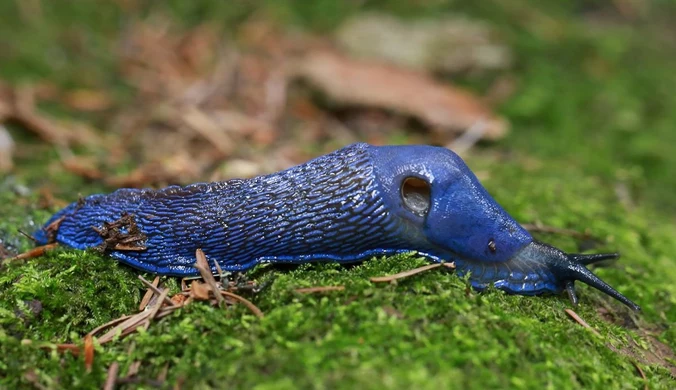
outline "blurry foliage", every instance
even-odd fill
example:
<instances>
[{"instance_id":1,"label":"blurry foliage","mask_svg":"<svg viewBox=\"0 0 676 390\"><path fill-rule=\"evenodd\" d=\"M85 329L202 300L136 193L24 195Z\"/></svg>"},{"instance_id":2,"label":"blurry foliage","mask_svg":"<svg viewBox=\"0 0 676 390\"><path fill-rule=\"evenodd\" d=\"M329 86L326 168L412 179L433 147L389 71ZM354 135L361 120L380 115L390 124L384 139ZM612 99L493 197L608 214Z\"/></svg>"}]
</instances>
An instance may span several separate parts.
<instances>
[{"instance_id":1,"label":"blurry foliage","mask_svg":"<svg viewBox=\"0 0 676 390\"><path fill-rule=\"evenodd\" d=\"M24 3L41 5L35 11L29 6L10 1L0 5L5 21L0 27L0 77L13 80L48 80L66 87L104 88L123 101L126 88L120 84L115 59L118 32L126 24L160 10L188 26L207 22L224 30L225 36L235 34L239 23L251 17L261 17L313 31L329 32L346 18L362 11L383 10L404 18L439 18L447 15L462 14L487 21L515 51L515 68L500 75L515 77L517 90L499 110L511 119L514 134L501 147L530 155L566 160L580 165L586 174L602 176L610 186L619 180L629 185L636 196L673 215L676 209L672 194L676 191L676 154L669 152L675 141L676 99L671 92L676 88L674 44L667 38L675 33L671 20L676 17L676 6L670 2L621 2L631 8L621 12L608 3L595 1L551 2L502 1L486 2L442 1L345 1L319 0L310 2L282 1L185 2L176 0L160 3L129 0L102 4L57 1ZM453 81L484 89L496 80L495 74L469 74Z\"/></svg>"}]
</instances>

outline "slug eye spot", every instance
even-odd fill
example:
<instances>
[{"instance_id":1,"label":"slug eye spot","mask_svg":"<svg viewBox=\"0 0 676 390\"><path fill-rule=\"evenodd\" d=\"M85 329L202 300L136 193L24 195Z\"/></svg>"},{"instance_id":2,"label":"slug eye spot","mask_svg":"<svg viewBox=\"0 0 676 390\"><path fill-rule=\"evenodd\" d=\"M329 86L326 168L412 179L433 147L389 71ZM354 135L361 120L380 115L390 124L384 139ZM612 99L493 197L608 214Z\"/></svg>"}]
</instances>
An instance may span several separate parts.
<instances>
[{"instance_id":1,"label":"slug eye spot","mask_svg":"<svg viewBox=\"0 0 676 390\"><path fill-rule=\"evenodd\" d=\"M408 177L403 180L401 187L401 196L404 206L413 213L420 216L424 216L430 208L431 200L431 191L430 184L424 180L416 177Z\"/></svg>"},{"instance_id":2,"label":"slug eye spot","mask_svg":"<svg viewBox=\"0 0 676 390\"><path fill-rule=\"evenodd\" d=\"M494 253L498 250L497 249L495 241L492 239L491 239L488 244L488 247L491 252Z\"/></svg>"}]
</instances>

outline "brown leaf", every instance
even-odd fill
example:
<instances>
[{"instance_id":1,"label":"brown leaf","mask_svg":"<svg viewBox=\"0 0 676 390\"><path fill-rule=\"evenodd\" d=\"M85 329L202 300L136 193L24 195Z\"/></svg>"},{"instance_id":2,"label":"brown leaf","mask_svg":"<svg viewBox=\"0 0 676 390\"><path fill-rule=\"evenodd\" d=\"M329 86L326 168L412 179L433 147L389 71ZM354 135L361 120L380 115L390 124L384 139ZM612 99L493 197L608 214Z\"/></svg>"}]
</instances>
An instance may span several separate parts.
<instances>
[{"instance_id":1,"label":"brown leaf","mask_svg":"<svg viewBox=\"0 0 676 390\"><path fill-rule=\"evenodd\" d=\"M416 117L434 129L445 130L462 131L480 121L485 122L486 128L484 138L497 139L503 137L509 128L505 120L494 115L488 107L472 94L453 86L436 81L423 73L376 62L359 61L328 51L315 51L304 56L289 68L291 74L305 79L319 88L330 97L339 103L383 108Z\"/></svg>"},{"instance_id":2,"label":"brown leaf","mask_svg":"<svg viewBox=\"0 0 676 390\"><path fill-rule=\"evenodd\" d=\"M209 292L210 290L207 285L199 281L195 280L191 285L191 297L197 300L209 300Z\"/></svg>"},{"instance_id":3,"label":"brown leaf","mask_svg":"<svg viewBox=\"0 0 676 390\"><path fill-rule=\"evenodd\" d=\"M176 294L170 298L174 305L181 306L184 304L187 298L185 295L180 294Z\"/></svg>"}]
</instances>

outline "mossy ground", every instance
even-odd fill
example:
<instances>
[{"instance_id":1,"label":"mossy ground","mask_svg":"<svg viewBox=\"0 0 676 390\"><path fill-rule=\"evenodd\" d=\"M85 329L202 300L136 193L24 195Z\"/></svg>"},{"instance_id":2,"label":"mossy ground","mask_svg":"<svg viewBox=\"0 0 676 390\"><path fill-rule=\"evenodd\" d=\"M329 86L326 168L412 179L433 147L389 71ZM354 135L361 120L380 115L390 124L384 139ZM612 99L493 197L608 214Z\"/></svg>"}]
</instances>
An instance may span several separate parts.
<instances>
[{"instance_id":1,"label":"mossy ground","mask_svg":"<svg viewBox=\"0 0 676 390\"><path fill-rule=\"evenodd\" d=\"M397 272L425 264L424 260L409 256L375 259L348 268L332 264L256 268L248 278L270 283L267 289L250 297L266 314L259 320L242 307L224 310L196 303L154 324L145 332L98 347L92 372L87 373L81 358L39 348L58 342L80 342L82 336L96 326L136 310L144 289L135 272L93 252L59 250L25 263L6 265L0 272L0 389L38 383L51 388L100 388L110 363L119 361L123 374L135 360L141 363L138 379L149 387L164 368L169 368L166 385L181 382L187 387L254 388L640 388L644 383L633 364L641 366L651 389L674 387L670 371L648 357L658 348L652 336L673 350L676 345L676 221L676 155L673 151L676 117L675 74L676 56L662 36L674 33L665 21L676 14L674 5L659 3L637 21L622 23L591 23L591 16L608 11L594 2L496 2L485 4L391 1L374 2L382 9L408 16L437 17L440 11L457 10L493 23L516 51L518 62L512 76L519 80L517 94L500 108L512 123L514 132L498 144L479 149L467 160L494 196L518 220L590 232L601 241L593 250L622 251L622 260L595 271L604 279L644 308L638 315L590 288L578 286L581 304L574 310L600 333L600 337L572 321L563 311L571 305L564 297L522 297L491 290L480 294L467 289L464 280L437 269L390 285L373 285L367 278ZM121 14L112 6L43 2L43 18L26 27L19 17L5 17L0 28L5 55L0 54L0 75L14 81L45 77L64 86L79 85L110 88L125 93L112 77L111 60L105 48ZM46 159L19 158L16 176L0 179L0 238L7 247L26 250L30 245L16 230L30 231L50 214L37 208L36 194L20 195L16 184L30 188L53 182L66 199L96 191L75 178L47 176L48 154ZM285 22L328 31L343 18L358 11L357 2L311 1L260 2L265 12ZM208 19L234 24L253 11L250 3L215 2L211 7L173 0L166 8L187 24ZM587 244L559 234L539 237L572 252ZM294 288L344 284L345 291L299 295ZM65 45L69 31L84 32L88 39L74 47ZM618 200L617 186L627 187L633 196L630 202ZM0 15L16 15L13 1L0 5ZM464 81L479 88L491 80L469 77ZM673 353L661 355L674 365Z\"/></svg>"}]
</instances>

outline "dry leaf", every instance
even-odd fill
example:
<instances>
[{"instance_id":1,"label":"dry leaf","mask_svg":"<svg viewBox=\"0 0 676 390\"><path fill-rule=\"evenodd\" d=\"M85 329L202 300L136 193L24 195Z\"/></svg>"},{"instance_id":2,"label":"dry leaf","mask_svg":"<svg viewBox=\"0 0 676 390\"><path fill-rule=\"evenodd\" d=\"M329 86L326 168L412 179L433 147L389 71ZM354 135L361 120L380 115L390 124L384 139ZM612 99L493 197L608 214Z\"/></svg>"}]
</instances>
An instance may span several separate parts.
<instances>
[{"instance_id":1,"label":"dry leaf","mask_svg":"<svg viewBox=\"0 0 676 390\"><path fill-rule=\"evenodd\" d=\"M509 66L513 60L510 48L500 42L487 23L463 17L413 20L401 20L391 15L372 13L361 13L347 21L338 29L337 38L340 44L356 57L376 59L409 68L427 71L455 72L466 70L503 69Z\"/></svg>"},{"instance_id":2,"label":"dry leaf","mask_svg":"<svg viewBox=\"0 0 676 390\"><path fill-rule=\"evenodd\" d=\"M497 139L505 135L508 126L505 120L495 116L478 98L466 91L436 81L422 73L384 64L354 60L328 51L319 51L307 54L294 64L290 70L291 74L304 78L319 88L333 99L340 103L382 108L413 116L426 123L434 129L462 131L482 120L485 124L484 138Z\"/></svg>"},{"instance_id":3,"label":"dry leaf","mask_svg":"<svg viewBox=\"0 0 676 390\"><path fill-rule=\"evenodd\" d=\"M0 122L7 120L15 122L32 132L45 141L58 146L81 145L93 145L99 143L99 137L93 129L81 122L69 121L61 121L41 112L36 105L35 87L27 85L16 87L7 86L0 84Z\"/></svg>"},{"instance_id":4,"label":"dry leaf","mask_svg":"<svg viewBox=\"0 0 676 390\"><path fill-rule=\"evenodd\" d=\"M194 299L199 300L209 300L209 292L210 290L207 285L201 282L196 280L191 285L191 295Z\"/></svg>"}]
</instances>

